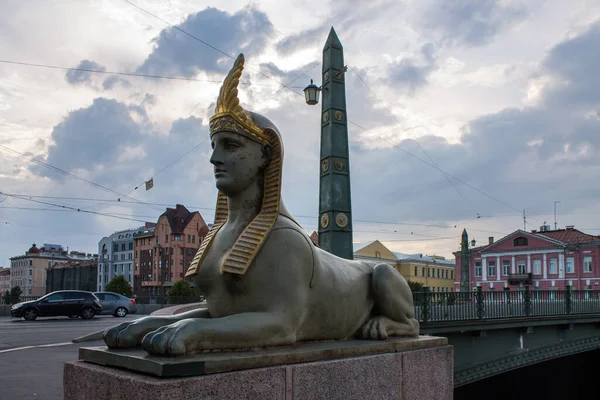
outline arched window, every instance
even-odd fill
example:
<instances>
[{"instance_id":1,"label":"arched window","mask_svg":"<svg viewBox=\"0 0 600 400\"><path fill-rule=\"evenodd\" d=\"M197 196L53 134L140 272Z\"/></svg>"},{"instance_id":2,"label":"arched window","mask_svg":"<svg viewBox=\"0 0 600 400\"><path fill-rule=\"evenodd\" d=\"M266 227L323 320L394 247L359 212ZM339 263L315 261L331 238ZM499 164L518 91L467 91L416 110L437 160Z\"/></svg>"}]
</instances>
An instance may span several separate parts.
<instances>
[{"instance_id":1,"label":"arched window","mask_svg":"<svg viewBox=\"0 0 600 400\"><path fill-rule=\"evenodd\" d=\"M528 239L524 237L519 237L515 239L514 240L514 246L527 246L528 244Z\"/></svg>"},{"instance_id":2,"label":"arched window","mask_svg":"<svg viewBox=\"0 0 600 400\"><path fill-rule=\"evenodd\" d=\"M378 251L375 252L375 257L377 258L381 258L381 253Z\"/></svg>"}]
</instances>

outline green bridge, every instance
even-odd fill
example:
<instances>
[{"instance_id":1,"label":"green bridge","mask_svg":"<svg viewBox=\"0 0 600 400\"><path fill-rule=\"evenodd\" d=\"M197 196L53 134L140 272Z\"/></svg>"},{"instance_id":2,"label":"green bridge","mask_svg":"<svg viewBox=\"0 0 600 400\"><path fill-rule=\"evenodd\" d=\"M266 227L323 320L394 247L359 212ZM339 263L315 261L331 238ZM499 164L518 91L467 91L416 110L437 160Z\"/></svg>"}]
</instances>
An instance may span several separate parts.
<instances>
[{"instance_id":1,"label":"green bridge","mask_svg":"<svg viewBox=\"0 0 600 400\"><path fill-rule=\"evenodd\" d=\"M415 303L415 314L421 325L421 334L447 337L450 345L454 346L455 356L454 385L458 387L511 370L557 358L600 348L600 299L598 292L567 290L533 291L525 286L524 290L512 291L484 292L480 290L469 292L434 293L427 290L413 294Z\"/></svg>"}]
</instances>

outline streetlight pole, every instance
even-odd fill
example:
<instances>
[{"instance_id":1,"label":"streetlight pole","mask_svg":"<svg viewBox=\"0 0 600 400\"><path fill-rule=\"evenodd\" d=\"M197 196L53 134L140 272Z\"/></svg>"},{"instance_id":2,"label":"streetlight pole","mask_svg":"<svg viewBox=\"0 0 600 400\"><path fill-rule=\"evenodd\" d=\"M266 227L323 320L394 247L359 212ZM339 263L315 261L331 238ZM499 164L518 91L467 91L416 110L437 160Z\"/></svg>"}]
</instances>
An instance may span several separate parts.
<instances>
[{"instance_id":1,"label":"streetlight pole","mask_svg":"<svg viewBox=\"0 0 600 400\"><path fill-rule=\"evenodd\" d=\"M561 203L561 201L554 201L554 221L555 229L553 230L557 230L557 226L556 211L556 205L557 203Z\"/></svg>"}]
</instances>

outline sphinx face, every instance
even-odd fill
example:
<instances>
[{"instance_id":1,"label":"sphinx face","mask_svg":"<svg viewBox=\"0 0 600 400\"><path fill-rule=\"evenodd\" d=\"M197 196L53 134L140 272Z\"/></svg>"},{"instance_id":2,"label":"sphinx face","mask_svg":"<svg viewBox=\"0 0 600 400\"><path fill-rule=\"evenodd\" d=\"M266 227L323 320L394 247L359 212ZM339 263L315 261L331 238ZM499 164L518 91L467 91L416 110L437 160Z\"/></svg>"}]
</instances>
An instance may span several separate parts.
<instances>
[{"instance_id":1,"label":"sphinx face","mask_svg":"<svg viewBox=\"0 0 600 400\"><path fill-rule=\"evenodd\" d=\"M213 151L210 161L214 167L214 172L216 183L216 187L227 196L234 196L243 192L252 185L258 182L262 182L263 176L263 171L268 161L263 148L264 146L239 134L225 131L214 134L211 139Z\"/></svg>"}]
</instances>

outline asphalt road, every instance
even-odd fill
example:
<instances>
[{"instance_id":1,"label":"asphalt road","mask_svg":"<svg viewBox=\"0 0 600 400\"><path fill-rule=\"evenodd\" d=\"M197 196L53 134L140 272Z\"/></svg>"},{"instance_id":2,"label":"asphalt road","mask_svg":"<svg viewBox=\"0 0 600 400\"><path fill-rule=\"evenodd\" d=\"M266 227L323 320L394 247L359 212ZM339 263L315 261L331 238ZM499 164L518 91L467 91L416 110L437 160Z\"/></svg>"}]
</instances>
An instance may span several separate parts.
<instances>
[{"instance_id":1,"label":"asphalt road","mask_svg":"<svg viewBox=\"0 0 600 400\"><path fill-rule=\"evenodd\" d=\"M47 318L39 318L35 321L27 321L5 317L0 317L0 399L9 399L13 400L30 399L56 400L63 399L63 364L67 361L78 360L78 347L97 346L103 345L103 341L93 341L74 344L70 343L72 339L107 328L121 322L128 321L141 317L143 315L129 315L124 318L117 318L110 316L97 316L91 320L69 319L65 317Z\"/></svg>"}]
</instances>

